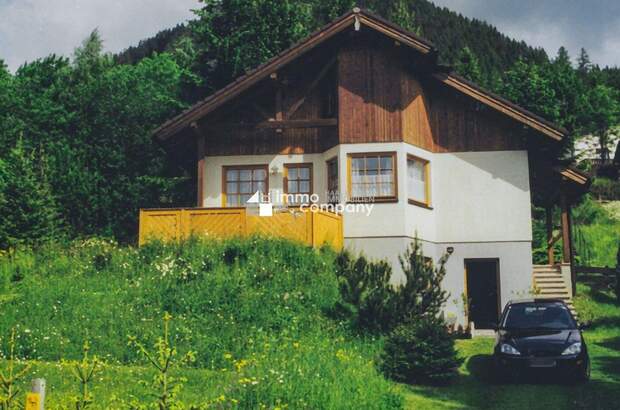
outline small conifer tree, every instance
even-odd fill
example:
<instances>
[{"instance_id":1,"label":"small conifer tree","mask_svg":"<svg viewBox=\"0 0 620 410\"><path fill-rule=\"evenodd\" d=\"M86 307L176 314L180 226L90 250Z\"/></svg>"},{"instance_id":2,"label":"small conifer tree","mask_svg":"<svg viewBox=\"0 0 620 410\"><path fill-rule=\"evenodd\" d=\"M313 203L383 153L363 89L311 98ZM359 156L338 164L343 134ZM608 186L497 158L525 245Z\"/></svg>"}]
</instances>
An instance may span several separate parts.
<instances>
[{"instance_id":1,"label":"small conifer tree","mask_svg":"<svg viewBox=\"0 0 620 410\"><path fill-rule=\"evenodd\" d=\"M49 184L46 179L44 162L32 152L28 152L24 146L23 141L19 139L8 155L4 164L0 168L0 215L2 215L2 222L0 226L0 250L24 244L32 245L53 238L58 233L59 223L57 206Z\"/></svg>"},{"instance_id":2,"label":"small conifer tree","mask_svg":"<svg viewBox=\"0 0 620 410\"><path fill-rule=\"evenodd\" d=\"M442 289L441 284L446 274L445 265L450 255L444 255L438 262L436 267L431 258L425 257L422 249L421 242L416 238L409 246L404 255L399 257L400 263L405 276L405 282L399 285L396 290L396 310L403 316L397 321L401 323L406 322L410 319L420 318L426 316L438 316L449 296L448 292Z\"/></svg>"}]
</instances>

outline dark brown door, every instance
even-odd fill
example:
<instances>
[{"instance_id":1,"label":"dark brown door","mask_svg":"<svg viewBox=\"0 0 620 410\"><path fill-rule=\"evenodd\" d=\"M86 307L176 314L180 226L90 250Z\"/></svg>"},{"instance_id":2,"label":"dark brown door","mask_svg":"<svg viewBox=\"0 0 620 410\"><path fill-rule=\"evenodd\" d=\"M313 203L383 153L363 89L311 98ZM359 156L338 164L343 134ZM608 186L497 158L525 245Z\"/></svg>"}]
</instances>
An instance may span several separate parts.
<instances>
[{"instance_id":1,"label":"dark brown door","mask_svg":"<svg viewBox=\"0 0 620 410\"><path fill-rule=\"evenodd\" d=\"M496 324L498 320L500 312L499 275L499 260L495 259L470 259L465 261L467 286L468 314L469 321L474 323L475 329L492 329Z\"/></svg>"}]
</instances>

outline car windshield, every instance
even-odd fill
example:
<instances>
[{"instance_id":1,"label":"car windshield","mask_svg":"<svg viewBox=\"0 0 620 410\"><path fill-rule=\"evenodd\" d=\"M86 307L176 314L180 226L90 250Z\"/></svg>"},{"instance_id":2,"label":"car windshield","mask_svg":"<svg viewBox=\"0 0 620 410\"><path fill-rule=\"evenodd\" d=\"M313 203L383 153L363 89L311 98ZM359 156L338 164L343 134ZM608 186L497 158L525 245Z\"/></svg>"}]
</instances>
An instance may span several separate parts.
<instances>
[{"instance_id":1,"label":"car windshield","mask_svg":"<svg viewBox=\"0 0 620 410\"><path fill-rule=\"evenodd\" d=\"M529 303L525 304L517 304L509 306L503 320L502 327L509 329L536 329L540 328L557 330L574 329L576 326L566 306L559 304L546 304Z\"/></svg>"}]
</instances>

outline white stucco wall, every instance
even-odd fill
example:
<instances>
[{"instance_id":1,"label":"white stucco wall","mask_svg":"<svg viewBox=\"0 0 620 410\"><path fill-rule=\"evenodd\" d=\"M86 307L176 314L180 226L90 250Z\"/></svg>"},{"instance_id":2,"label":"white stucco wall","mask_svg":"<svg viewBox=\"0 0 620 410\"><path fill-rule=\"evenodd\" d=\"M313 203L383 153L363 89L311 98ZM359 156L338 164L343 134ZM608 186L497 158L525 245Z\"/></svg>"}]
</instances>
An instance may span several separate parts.
<instances>
[{"instance_id":1,"label":"white stucco wall","mask_svg":"<svg viewBox=\"0 0 620 410\"><path fill-rule=\"evenodd\" d=\"M432 169L435 175L433 188L434 196L434 206L436 213L436 240L442 242L513 241L532 241L531 218L531 202L529 182L528 156L526 151L496 151L488 152L448 153L435 155Z\"/></svg>"},{"instance_id":2,"label":"white stucco wall","mask_svg":"<svg viewBox=\"0 0 620 410\"><path fill-rule=\"evenodd\" d=\"M222 172L224 166L253 165L260 165L267 164L269 171L269 190L283 192L284 164L295 163L313 163L313 184L314 192L318 194L321 200L325 202L327 189L326 161L337 155L337 149L333 148L323 153L319 154L264 155L246 156L213 156L205 157L203 195L203 207L222 207Z\"/></svg>"},{"instance_id":3,"label":"white stucco wall","mask_svg":"<svg viewBox=\"0 0 620 410\"><path fill-rule=\"evenodd\" d=\"M393 279L396 283L403 278L398 259L415 236L422 240L424 253L437 261L450 245L455 249L448 263L444 287L451 295L445 310L457 316L459 323L464 323L462 298L465 288L465 259L500 258L501 307L511 298L529 296L532 281L531 232L531 203L529 181L528 155L526 151L507 151L452 153L432 153L405 143L373 143L369 144L345 144L337 146L321 154L205 157L204 194L203 207L222 207L222 166L269 164L269 190L283 191L283 164L313 162L313 185L322 202L326 202L327 181L326 161L337 155L339 159L339 189L347 198L347 154L363 152L397 152L398 202L374 204L371 216L360 213L345 213L344 218L345 245L354 252L362 252L373 259L386 259L392 264L395 274ZM408 203L407 182L407 153L430 161L431 201L432 210Z\"/></svg>"}]
</instances>

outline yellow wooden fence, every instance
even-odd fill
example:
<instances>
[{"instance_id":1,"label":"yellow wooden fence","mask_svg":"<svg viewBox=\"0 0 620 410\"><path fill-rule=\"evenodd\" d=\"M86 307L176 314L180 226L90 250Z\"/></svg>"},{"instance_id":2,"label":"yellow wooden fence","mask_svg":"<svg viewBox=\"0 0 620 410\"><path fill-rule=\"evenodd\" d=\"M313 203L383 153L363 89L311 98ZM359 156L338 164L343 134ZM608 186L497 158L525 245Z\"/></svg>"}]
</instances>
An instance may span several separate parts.
<instances>
[{"instance_id":1,"label":"yellow wooden fence","mask_svg":"<svg viewBox=\"0 0 620 410\"><path fill-rule=\"evenodd\" d=\"M342 216L331 212L288 209L281 212L274 212L273 217L253 215L244 208L174 208L172 209L140 209L139 232L139 244L142 245L150 239L155 239L165 241L186 239L192 236L201 237L224 238L257 234L288 239L305 243L314 246L319 246L326 243L337 249L341 249L343 245Z\"/></svg>"}]
</instances>

